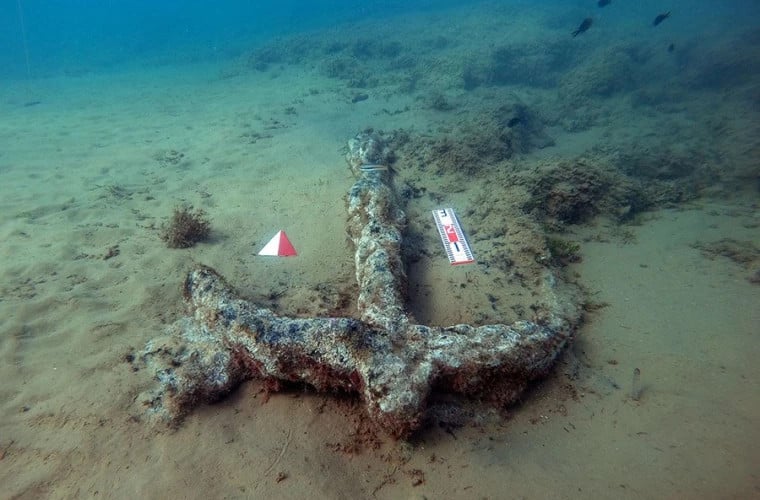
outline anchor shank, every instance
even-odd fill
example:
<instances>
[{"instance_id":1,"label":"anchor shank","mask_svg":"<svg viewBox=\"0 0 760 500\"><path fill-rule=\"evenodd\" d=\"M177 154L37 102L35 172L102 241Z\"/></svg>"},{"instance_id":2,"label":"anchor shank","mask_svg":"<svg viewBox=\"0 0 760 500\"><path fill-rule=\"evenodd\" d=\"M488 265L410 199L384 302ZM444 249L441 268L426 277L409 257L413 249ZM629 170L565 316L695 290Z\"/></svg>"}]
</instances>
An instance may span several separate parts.
<instances>
[{"instance_id":1,"label":"anchor shank","mask_svg":"<svg viewBox=\"0 0 760 500\"><path fill-rule=\"evenodd\" d=\"M360 178L352 187L348 196L348 232L356 248L355 255L356 278L359 286L358 309L363 320L393 335L405 328L409 321L403 305L407 287L407 281L401 254L402 229L405 224L405 216L402 210L398 207L388 171L372 171L362 173Z\"/></svg>"}]
</instances>

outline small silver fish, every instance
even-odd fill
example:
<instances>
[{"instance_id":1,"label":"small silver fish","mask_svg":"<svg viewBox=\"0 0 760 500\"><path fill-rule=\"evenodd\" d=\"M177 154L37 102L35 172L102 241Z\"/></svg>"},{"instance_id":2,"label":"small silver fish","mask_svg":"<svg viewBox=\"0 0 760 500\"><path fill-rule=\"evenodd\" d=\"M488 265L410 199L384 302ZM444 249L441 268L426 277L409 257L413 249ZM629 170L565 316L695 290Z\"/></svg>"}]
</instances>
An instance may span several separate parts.
<instances>
[{"instance_id":1,"label":"small silver fish","mask_svg":"<svg viewBox=\"0 0 760 500\"><path fill-rule=\"evenodd\" d=\"M387 165L377 164L363 164L358 168L363 172L373 172L384 171L388 171L391 169Z\"/></svg>"}]
</instances>

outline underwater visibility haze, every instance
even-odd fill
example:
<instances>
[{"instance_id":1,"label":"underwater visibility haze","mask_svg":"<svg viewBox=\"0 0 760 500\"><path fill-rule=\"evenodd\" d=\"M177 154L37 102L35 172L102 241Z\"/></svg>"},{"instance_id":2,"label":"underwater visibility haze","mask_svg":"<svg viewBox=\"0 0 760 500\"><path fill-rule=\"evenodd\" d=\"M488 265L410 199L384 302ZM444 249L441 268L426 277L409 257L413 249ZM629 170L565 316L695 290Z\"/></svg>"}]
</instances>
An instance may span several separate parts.
<instances>
[{"instance_id":1,"label":"underwater visibility haze","mask_svg":"<svg viewBox=\"0 0 760 500\"><path fill-rule=\"evenodd\" d=\"M325 2L2 0L0 6L0 481L1 498L409 498L752 498L760 496L760 391L760 117L760 2L654 0Z\"/></svg>"}]
</instances>

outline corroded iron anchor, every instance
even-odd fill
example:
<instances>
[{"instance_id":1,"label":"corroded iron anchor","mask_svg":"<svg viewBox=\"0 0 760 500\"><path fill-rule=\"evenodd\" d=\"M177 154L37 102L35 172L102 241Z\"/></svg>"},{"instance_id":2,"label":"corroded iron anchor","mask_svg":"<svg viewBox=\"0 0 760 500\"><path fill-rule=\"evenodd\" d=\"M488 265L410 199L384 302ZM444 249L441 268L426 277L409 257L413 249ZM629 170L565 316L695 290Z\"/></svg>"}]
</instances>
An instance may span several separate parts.
<instances>
[{"instance_id":1,"label":"corroded iron anchor","mask_svg":"<svg viewBox=\"0 0 760 500\"><path fill-rule=\"evenodd\" d=\"M488 389L489 384L498 384L501 403L515 401L529 381L545 374L571 336L577 315L577 305L566 302L556 292L556 278L547 267L541 287L547 312L540 320L478 326L462 324L446 327L417 325L405 311L406 276L401 255L402 233L406 218L396 199L389 168L381 168L388 150L377 134L360 134L349 142L348 162L359 178L348 193L348 231L355 248L355 269L359 289L358 304L359 318L341 317L294 318L281 316L238 297L232 287L213 269L203 266L191 271L184 282L184 296L189 314L169 327L166 335L148 343L137 359L154 371L158 386L138 398L149 416L176 425L195 404L221 398L247 379L308 383L319 391L344 391L359 394L373 423L395 436L405 436L421 426L431 387L464 394L476 394Z\"/></svg>"}]
</instances>

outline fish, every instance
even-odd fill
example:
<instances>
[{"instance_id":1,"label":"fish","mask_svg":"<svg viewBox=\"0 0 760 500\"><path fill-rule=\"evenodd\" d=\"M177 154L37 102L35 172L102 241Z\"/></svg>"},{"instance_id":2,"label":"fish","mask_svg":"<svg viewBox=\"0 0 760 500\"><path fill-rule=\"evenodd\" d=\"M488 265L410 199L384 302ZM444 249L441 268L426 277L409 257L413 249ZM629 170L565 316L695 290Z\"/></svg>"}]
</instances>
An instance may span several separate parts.
<instances>
[{"instance_id":1,"label":"fish","mask_svg":"<svg viewBox=\"0 0 760 500\"><path fill-rule=\"evenodd\" d=\"M582 33L586 32L591 26L593 22L593 18L585 18L579 26L572 34L573 37L575 37Z\"/></svg>"},{"instance_id":2,"label":"fish","mask_svg":"<svg viewBox=\"0 0 760 500\"><path fill-rule=\"evenodd\" d=\"M611 2L611 0L599 0L598 3L598 7L602 8L610 4Z\"/></svg>"},{"instance_id":3,"label":"fish","mask_svg":"<svg viewBox=\"0 0 760 500\"><path fill-rule=\"evenodd\" d=\"M378 164L363 164L358 167L361 172L380 172L389 171L390 167L386 165Z\"/></svg>"},{"instance_id":4,"label":"fish","mask_svg":"<svg viewBox=\"0 0 760 500\"><path fill-rule=\"evenodd\" d=\"M522 123L522 119L519 117L513 117L507 122L507 126L508 128L512 128L516 126L517 125Z\"/></svg>"},{"instance_id":5,"label":"fish","mask_svg":"<svg viewBox=\"0 0 760 500\"><path fill-rule=\"evenodd\" d=\"M668 11L668 12L657 15L653 22L653 26L657 26L658 25L670 16L670 11Z\"/></svg>"},{"instance_id":6,"label":"fish","mask_svg":"<svg viewBox=\"0 0 760 500\"><path fill-rule=\"evenodd\" d=\"M671 43L668 47L668 52L670 53L674 52L675 48L675 44L673 43Z\"/></svg>"}]
</instances>

